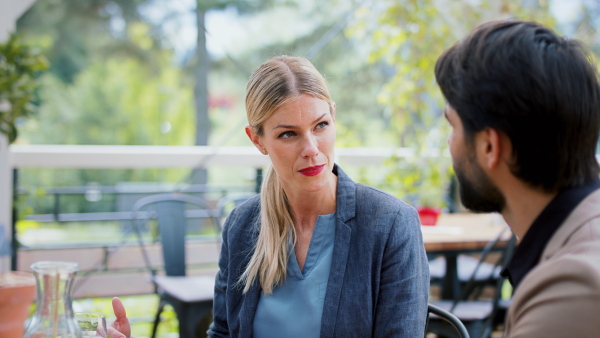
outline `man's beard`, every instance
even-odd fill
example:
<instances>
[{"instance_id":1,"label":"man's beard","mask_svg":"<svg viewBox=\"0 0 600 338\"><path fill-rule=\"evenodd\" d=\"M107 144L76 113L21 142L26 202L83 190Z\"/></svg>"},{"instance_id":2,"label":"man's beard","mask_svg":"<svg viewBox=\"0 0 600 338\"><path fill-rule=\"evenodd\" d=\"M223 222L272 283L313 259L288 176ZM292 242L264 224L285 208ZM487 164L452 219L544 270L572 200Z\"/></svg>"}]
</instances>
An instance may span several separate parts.
<instances>
[{"instance_id":1,"label":"man's beard","mask_svg":"<svg viewBox=\"0 0 600 338\"><path fill-rule=\"evenodd\" d=\"M454 165L454 170L459 183L459 191L462 204L467 208L473 211L480 212L501 212L505 205L505 199L503 195L485 174L473 156L469 156L468 161L462 161ZM470 170L467 170L466 165L468 164Z\"/></svg>"}]
</instances>

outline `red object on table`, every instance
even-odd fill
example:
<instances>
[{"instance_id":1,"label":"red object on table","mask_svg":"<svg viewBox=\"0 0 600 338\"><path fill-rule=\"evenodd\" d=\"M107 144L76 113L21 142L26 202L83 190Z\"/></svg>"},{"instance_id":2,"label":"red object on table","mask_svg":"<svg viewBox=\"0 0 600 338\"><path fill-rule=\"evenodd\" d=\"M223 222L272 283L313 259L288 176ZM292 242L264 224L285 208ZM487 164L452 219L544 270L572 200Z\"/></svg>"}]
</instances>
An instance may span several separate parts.
<instances>
[{"instance_id":1,"label":"red object on table","mask_svg":"<svg viewBox=\"0 0 600 338\"><path fill-rule=\"evenodd\" d=\"M429 207L418 207L417 210L422 225L435 225L441 212L441 208Z\"/></svg>"}]
</instances>

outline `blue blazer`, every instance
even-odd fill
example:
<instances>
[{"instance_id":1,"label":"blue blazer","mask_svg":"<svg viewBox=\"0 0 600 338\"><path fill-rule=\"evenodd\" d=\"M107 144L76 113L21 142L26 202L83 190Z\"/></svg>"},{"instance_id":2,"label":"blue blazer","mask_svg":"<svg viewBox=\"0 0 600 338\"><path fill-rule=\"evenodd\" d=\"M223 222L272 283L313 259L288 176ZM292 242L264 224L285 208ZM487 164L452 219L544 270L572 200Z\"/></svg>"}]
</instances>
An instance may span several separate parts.
<instances>
[{"instance_id":1,"label":"blue blazer","mask_svg":"<svg viewBox=\"0 0 600 338\"><path fill-rule=\"evenodd\" d=\"M418 216L414 209L396 198L369 186L355 183L336 165L333 172L338 175L336 222L334 250L323 310L320 337L423 337L426 320L429 285L429 271ZM260 197L255 196L236 208L227 219L223 231L223 240L219 263L220 270L216 277L213 314L214 320L208 332L210 337L252 337L254 317L261 291L259 283L255 282L246 294L241 293L243 288L238 281L252 254L258 233L257 220L260 214Z\"/></svg>"}]
</instances>

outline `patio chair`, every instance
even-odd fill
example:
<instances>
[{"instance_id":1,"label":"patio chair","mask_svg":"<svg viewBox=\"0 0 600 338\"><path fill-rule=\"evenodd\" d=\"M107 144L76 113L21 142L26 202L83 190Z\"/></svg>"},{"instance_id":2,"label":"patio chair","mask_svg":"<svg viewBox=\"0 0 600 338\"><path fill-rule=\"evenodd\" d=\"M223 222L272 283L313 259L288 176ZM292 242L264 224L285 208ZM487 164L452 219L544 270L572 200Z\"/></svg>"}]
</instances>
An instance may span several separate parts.
<instances>
[{"instance_id":1,"label":"patio chair","mask_svg":"<svg viewBox=\"0 0 600 338\"><path fill-rule=\"evenodd\" d=\"M470 283L470 287L477 287L482 288L488 285L494 285L500 278L501 267L495 264L483 262L476 258L465 254L460 254L456 259L457 278L452 286L456 298L460 295L460 290ZM447 264L444 256L441 256L429 261L430 275L430 283L433 285L438 285L442 286L446 275ZM501 232L496 239L488 243L486 247L481 251L487 255L493 249L508 229L506 226Z\"/></svg>"},{"instance_id":2,"label":"patio chair","mask_svg":"<svg viewBox=\"0 0 600 338\"><path fill-rule=\"evenodd\" d=\"M478 268L484 263L488 255L501 239L501 235L496 239L487 244L482 253L477 265L462 291L460 297L454 300L435 300L430 303L453 314L464 323L471 337L489 337L493 331L498 312L500 310L501 290L504 278L494 278L494 276L489 276L491 280L495 280L492 298L482 298L484 286L477 279ZM507 264L514 250L516 243L516 237L512 235L506 246L502 249L500 257L495 264L496 268L501 268ZM449 333L446 325L438 320L430 320L429 326L431 331L443 336L445 336Z\"/></svg>"},{"instance_id":3,"label":"patio chair","mask_svg":"<svg viewBox=\"0 0 600 338\"><path fill-rule=\"evenodd\" d=\"M428 304L428 310L426 323L425 336L429 333L435 333L434 331L430 331L429 322L430 318L434 318L442 322L446 327L445 332L455 333L457 338L470 338L469 334L465 326L455 315L432 304Z\"/></svg>"},{"instance_id":4,"label":"patio chair","mask_svg":"<svg viewBox=\"0 0 600 338\"><path fill-rule=\"evenodd\" d=\"M206 331L211 320L215 278L211 276L186 276L185 240L187 219L191 217L200 218L211 221L217 232L219 232L218 220L214 212L203 198L179 193L164 193L144 197L135 202L132 208L133 214L133 227L138 239L146 265L151 275L151 279L160 298L159 305L155 317L151 336L155 337L161 314L165 305L169 304L174 308L179 324L179 337L184 338L195 337L197 333ZM142 237L142 232L153 219L157 222L164 263L164 275L157 274L157 269L152 265Z\"/></svg>"}]
</instances>

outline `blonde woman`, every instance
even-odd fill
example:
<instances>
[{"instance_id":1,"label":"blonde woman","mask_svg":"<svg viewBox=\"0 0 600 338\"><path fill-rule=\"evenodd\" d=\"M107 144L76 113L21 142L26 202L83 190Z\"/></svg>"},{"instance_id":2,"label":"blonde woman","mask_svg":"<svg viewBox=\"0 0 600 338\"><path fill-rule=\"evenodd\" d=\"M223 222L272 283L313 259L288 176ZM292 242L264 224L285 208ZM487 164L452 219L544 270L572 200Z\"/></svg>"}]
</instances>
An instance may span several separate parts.
<instances>
[{"instance_id":1,"label":"blonde woman","mask_svg":"<svg viewBox=\"0 0 600 338\"><path fill-rule=\"evenodd\" d=\"M298 57L278 56L264 63L252 75L247 86L246 107L249 124L246 133L254 145L273 162L264 180L261 194L240 205L229 216L223 229L223 242L215 288L214 320L207 334L212 337L421 337L424 333L429 287L429 272L417 215L414 209L395 198L371 187L355 183L334 163L335 125L336 110L323 77L308 60Z\"/></svg>"}]
</instances>

